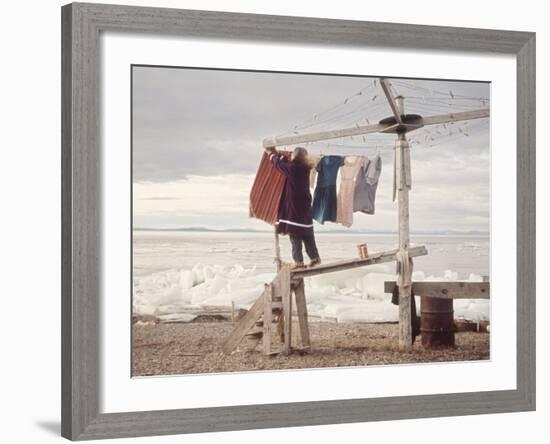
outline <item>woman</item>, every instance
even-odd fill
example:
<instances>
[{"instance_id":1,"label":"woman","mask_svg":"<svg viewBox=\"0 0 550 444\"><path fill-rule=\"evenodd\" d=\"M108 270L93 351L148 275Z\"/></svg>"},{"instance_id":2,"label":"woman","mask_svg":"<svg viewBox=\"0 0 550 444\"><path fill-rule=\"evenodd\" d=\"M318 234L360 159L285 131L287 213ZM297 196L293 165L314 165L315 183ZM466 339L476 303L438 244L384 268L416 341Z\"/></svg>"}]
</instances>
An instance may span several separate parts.
<instances>
[{"instance_id":1,"label":"woman","mask_svg":"<svg viewBox=\"0 0 550 444\"><path fill-rule=\"evenodd\" d=\"M292 247L292 255L295 263L294 268L305 268L302 249L303 244L310 259L310 267L321 263L314 236L311 204L312 199L309 187L309 181L311 165L308 160L308 154L306 148L296 147L289 160L283 156L279 156L275 148L267 148L266 152L270 155L270 160L276 169L282 173L287 179L279 207L277 227L277 232L281 234L289 234Z\"/></svg>"}]
</instances>

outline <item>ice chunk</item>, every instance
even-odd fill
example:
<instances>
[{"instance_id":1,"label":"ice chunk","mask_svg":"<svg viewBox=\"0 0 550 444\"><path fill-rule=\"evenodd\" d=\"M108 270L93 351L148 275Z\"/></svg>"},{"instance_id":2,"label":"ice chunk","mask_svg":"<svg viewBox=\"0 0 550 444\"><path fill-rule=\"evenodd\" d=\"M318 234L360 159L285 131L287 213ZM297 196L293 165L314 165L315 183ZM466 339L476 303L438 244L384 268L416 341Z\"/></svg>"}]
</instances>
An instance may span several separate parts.
<instances>
[{"instance_id":1,"label":"ice chunk","mask_svg":"<svg viewBox=\"0 0 550 444\"><path fill-rule=\"evenodd\" d=\"M180 273L180 284L182 289L184 290L188 290L192 288L194 284L194 280L193 273L191 270L182 270Z\"/></svg>"}]
</instances>

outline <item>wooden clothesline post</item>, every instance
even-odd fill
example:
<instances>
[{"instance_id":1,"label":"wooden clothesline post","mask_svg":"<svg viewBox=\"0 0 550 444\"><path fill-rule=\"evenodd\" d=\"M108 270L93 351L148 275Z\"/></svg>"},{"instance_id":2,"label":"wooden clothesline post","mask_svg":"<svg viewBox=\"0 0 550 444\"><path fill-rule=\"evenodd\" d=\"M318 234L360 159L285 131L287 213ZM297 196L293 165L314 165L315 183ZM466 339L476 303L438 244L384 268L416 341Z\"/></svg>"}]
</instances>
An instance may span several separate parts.
<instances>
[{"instance_id":1,"label":"wooden clothesline post","mask_svg":"<svg viewBox=\"0 0 550 444\"><path fill-rule=\"evenodd\" d=\"M402 255L401 257L409 258L409 244L410 240L409 215L409 195L410 181L410 163L405 159L409 159L409 145L404 132L398 136L394 150L399 150L399 159L400 163L398 171L399 173L398 184L398 210L399 250ZM412 272L411 267L404 267L402 263L399 269L399 280L405 284L399 286L399 349L406 351L412 349L411 304L410 296L411 292L411 287L408 283L412 282Z\"/></svg>"},{"instance_id":2,"label":"wooden clothesline post","mask_svg":"<svg viewBox=\"0 0 550 444\"><path fill-rule=\"evenodd\" d=\"M398 204L398 227L399 249L401 262L398 261L399 303L399 348L404 351L410 351L412 347L411 305L412 267L403 261L413 261L409 259L410 235L409 204L409 192L412 183L411 176L410 147L405 134L410 128L402 121L405 119L404 96L393 97L389 83L386 79L381 79L381 85L393 113L397 126L391 130L397 134L394 151L394 186L397 190Z\"/></svg>"}]
</instances>

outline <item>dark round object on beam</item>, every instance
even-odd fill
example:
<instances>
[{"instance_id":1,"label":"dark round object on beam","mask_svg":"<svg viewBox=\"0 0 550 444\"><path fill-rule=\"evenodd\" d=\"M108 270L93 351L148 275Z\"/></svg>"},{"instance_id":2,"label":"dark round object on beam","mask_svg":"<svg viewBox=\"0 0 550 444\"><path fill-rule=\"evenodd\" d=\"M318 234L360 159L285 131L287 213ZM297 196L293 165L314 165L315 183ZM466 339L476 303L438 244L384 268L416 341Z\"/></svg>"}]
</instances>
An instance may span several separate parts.
<instances>
[{"instance_id":1,"label":"dark round object on beam","mask_svg":"<svg viewBox=\"0 0 550 444\"><path fill-rule=\"evenodd\" d=\"M422 120L422 116L415 114L405 114L400 116L403 123L399 124L396 119L394 115L380 120L380 124L388 125L389 126L385 129L380 132L387 133L395 133L399 134L408 132L422 127L423 125Z\"/></svg>"},{"instance_id":2,"label":"dark round object on beam","mask_svg":"<svg viewBox=\"0 0 550 444\"><path fill-rule=\"evenodd\" d=\"M426 348L431 349L455 347L455 333L453 299L434 298L421 296L421 329L422 345Z\"/></svg>"},{"instance_id":3,"label":"dark round object on beam","mask_svg":"<svg viewBox=\"0 0 550 444\"><path fill-rule=\"evenodd\" d=\"M406 124L410 124L414 125L420 123L421 119L422 121L422 116L417 114L403 114L405 115L401 115L402 122ZM383 119L379 121L380 124L384 124L393 125L398 123L394 115Z\"/></svg>"}]
</instances>

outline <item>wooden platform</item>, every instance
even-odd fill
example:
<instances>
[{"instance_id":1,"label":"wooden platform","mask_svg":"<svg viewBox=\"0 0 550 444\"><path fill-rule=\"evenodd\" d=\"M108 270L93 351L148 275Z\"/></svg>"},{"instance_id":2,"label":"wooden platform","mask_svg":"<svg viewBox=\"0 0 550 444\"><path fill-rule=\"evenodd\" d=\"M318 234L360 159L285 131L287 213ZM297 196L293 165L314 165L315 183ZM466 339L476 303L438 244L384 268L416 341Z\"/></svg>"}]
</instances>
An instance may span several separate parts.
<instances>
[{"instance_id":1,"label":"wooden platform","mask_svg":"<svg viewBox=\"0 0 550 444\"><path fill-rule=\"evenodd\" d=\"M395 261L395 256L398 251L397 249L383 252L374 253L365 259L354 259L329 263L309 268L299 270L291 271L291 277L293 280L300 279L317 275L335 272L355 268ZM417 257L429 254L425 246L417 246L409 249L409 257Z\"/></svg>"},{"instance_id":2,"label":"wooden platform","mask_svg":"<svg viewBox=\"0 0 550 444\"><path fill-rule=\"evenodd\" d=\"M367 259L354 259L329 263L306 269L292 270L287 264L281 268L271 283L265 285L264 291L248 311L240 320L224 343L222 351L226 354L232 353L246 337L253 349L261 342L263 353L267 355L277 353L289 354L291 350L292 322L292 306L293 294L296 306L302 349L307 350L310 346L309 330L304 278L329 273L388 262L395 261L398 250L390 250L372 254ZM428 250L423 246L409 248L409 257L414 257L426 255ZM273 341L273 336L278 336L281 344L277 349Z\"/></svg>"}]
</instances>

